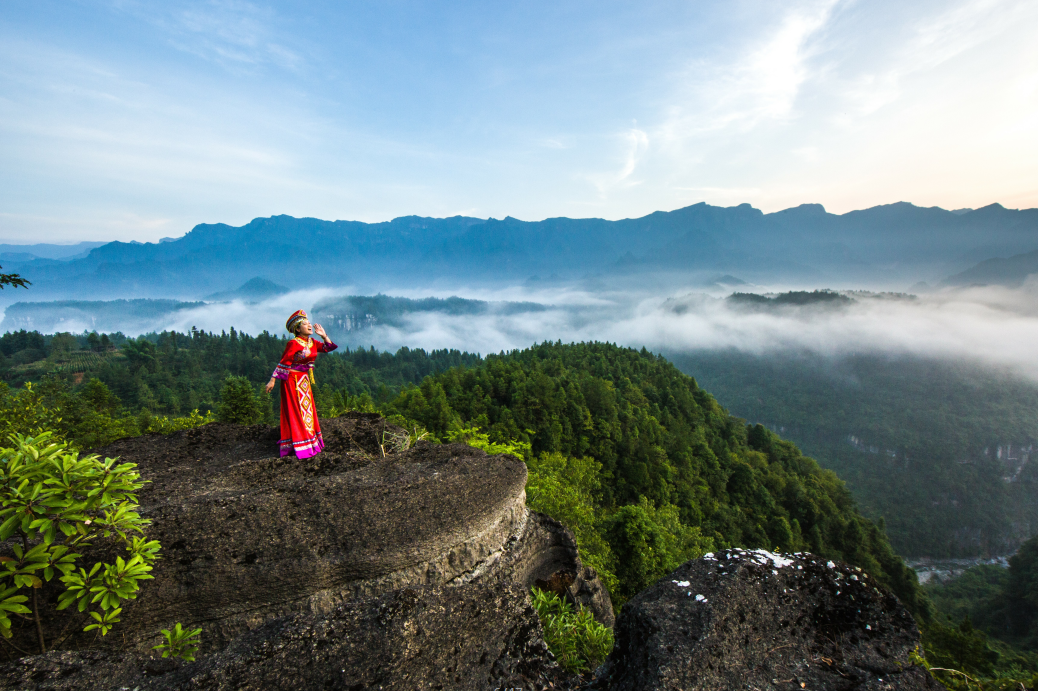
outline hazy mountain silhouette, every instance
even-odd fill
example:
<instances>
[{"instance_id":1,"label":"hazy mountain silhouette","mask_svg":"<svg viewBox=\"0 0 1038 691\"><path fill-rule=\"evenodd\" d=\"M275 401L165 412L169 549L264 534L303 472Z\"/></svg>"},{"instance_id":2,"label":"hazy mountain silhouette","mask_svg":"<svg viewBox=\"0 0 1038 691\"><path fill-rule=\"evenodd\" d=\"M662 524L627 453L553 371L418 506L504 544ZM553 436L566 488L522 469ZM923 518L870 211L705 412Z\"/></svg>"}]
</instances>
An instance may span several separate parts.
<instances>
[{"instance_id":1,"label":"hazy mountain silhouette","mask_svg":"<svg viewBox=\"0 0 1038 691\"><path fill-rule=\"evenodd\" d=\"M955 212L900 203L837 215L811 203L767 215L747 204L724 208L702 204L625 220L553 218L535 222L460 217L440 219L411 216L374 224L281 216L256 219L242 227L202 223L181 238L156 244L114 242L92 250L87 257L58 263L10 262L4 269L18 272L33 281L34 298L58 299L90 294L93 298L160 297L196 298L235 288L251 277L265 276L291 289L333 285L352 285L367 290L436 284L519 283L531 276L556 275L568 281L590 276L659 280L664 276L736 274L752 282L811 282L908 285L920 280L935 281L984 260L1038 249L1038 209L1010 210L996 204L976 210Z\"/></svg>"},{"instance_id":2,"label":"hazy mountain silhouette","mask_svg":"<svg viewBox=\"0 0 1038 691\"><path fill-rule=\"evenodd\" d=\"M223 291L208 295L204 299L210 301L224 301L239 300L247 302L257 302L290 292L288 288L261 277L254 277L235 290Z\"/></svg>"},{"instance_id":3,"label":"hazy mountain silhouette","mask_svg":"<svg viewBox=\"0 0 1038 691\"><path fill-rule=\"evenodd\" d=\"M1005 258L994 258L988 259L962 272L947 278L941 285L954 286L983 285L1002 285L1010 287L1019 287L1030 274L1038 274L1038 250Z\"/></svg>"},{"instance_id":4,"label":"hazy mountain silhouette","mask_svg":"<svg viewBox=\"0 0 1038 691\"><path fill-rule=\"evenodd\" d=\"M42 243L26 245L12 244L0 244L0 260L25 262L39 259L64 260L86 257L91 249L108 244L104 242L92 241L86 241L73 244L58 244Z\"/></svg>"}]
</instances>

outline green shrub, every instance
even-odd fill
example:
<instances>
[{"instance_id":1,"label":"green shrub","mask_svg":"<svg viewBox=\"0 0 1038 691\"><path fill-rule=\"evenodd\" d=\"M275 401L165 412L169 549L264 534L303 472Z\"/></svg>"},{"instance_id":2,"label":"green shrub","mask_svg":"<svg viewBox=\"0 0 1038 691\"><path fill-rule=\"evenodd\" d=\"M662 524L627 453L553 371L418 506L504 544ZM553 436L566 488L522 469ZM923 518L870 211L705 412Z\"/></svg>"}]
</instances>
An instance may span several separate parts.
<instances>
[{"instance_id":1,"label":"green shrub","mask_svg":"<svg viewBox=\"0 0 1038 691\"><path fill-rule=\"evenodd\" d=\"M1024 691L1038 689L1038 674L1019 669L1013 669L990 678L981 677L975 673L971 674L958 669L940 666L923 657L918 649L908 655L913 664L923 667L944 687L952 691Z\"/></svg>"},{"instance_id":2,"label":"green shrub","mask_svg":"<svg viewBox=\"0 0 1038 691\"><path fill-rule=\"evenodd\" d=\"M582 605L574 612L572 605L554 593L532 588L532 603L543 626L546 643L560 665L565 669L574 673L591 671L600 665L613 649L613 631L596 621L590 611Z\"/></svg>"},{"instance_id":3,"label":"green shrub","mask_svg":"<svg viewBox=\"0 0 1038 691\"><path fill-rule=\"evenodd\" d=\"M596 570L600 579L615 598L618 593L619 582L614 573L614 558L609 544L601 534L600 528L603 523L603 512L595 507L594 494L601 489L600 478L601 464L589 457L575 458L556 453L546 453L528 459L527 502L529 508L555 519L574 532L582 563Z\"/></svg>"},{"instance_id":4,"label":"green shrub","mask_svg":"<svg viewBox=\"0 0 1038 691\"><path fill-rule=\"evenodd\" d=\"M181 624L177 622L172 630L163 629L161 632L165 638L164 642L152 648L161 652L163 658L171 657L181 659L190 662L194 660L198 647L201 628L190 630L183 629Z\"/></svg>"},{"instance_id":5,"label":"green shrub","mask_svg":"<svg viewBox=\"0 0 1038 691\"><path fill-rule=\"evenodd\" d=\"M990 648L984 633L975 629L967 616L958 626L947 625L937 620L930 621L924 628L922 637L927 659L933 664L947 668L953 667L973 674L994 675L995 665L998 661L998 653Z\"/></svg>"},{"instance_id":6,"label":"green shrub","mask_svg":"<svg viewBox=\"0 0 1038 691\"><path fill-rule=\"evenodd\" d=\"M512 439L504 442L495 442L491 441L488 434L481 432L479 427L462 427L448 430L445 435L447 442L462 442L470 446L484 450L489 454L507 454L523 459L529 456L531 448L530 443Z\"/></svg>"},{"instance_id":7,"label":"green shrub","mask_svg":"<svg viewBox=\"0 0 1038 691\"><path fill-rule=\"evenodd\" d=\"M322 416L337 417L352 411L364 413L373 413L378 411L370 395L366 392L359 395L351 395L347 389L333 390L326 386L318 393L317 398L318 409L322 412Z\"/></svg>"},{"instance_id":8,"label":"green shrub","mask_svg":"<svg viewBox=\"0 0 1038 691\"><path fill-rule=\"evenodd\" d=\"M239 376L229 376L224 381L220 395L220 402L218 406L218 418L222 421L246 425L257 424L263 417L263 412L260 400L253 386L247 377Z\"/></svg>"},{"instance_id":9,"label":"green shrub","mask_svg":"<svg viewBox=\"0 0 1038 691\"><path fill-rule=\"evenodd\" d=\"M62 420L61 414L49 408L45 403L43 394L31 382L27 382L23 388L12 393L7 384L0 383L0 440L6 440L11 434L38 435L47 430L53 430L59 426Z\"/></svg>"},{"instance_id":10,"label":"green shrub","mask_svg":"<svg viewBox=\"0 0 1038 691\"><path fill-rule=\"evenodd\" d=\"M616 573L620 583L619 592L612 595L622 603L668 574L687 560L697 558L714 549L713 539L702 537L698 527L688 527L680 522L677 508L667 504L657 509L650 501L642 497L639 503L622 507L610 516L603 529L615 557Z\"/></svg>"},{"instance_id":11,"label":"green shrub","mask_svg":"<svg viewBox=\"0 0 1038 691\"><path fill-rule=\"evenodd\" d=\"M153 417L150 422L147 432L157 432L163 434L169 434L178 431L195 428L215 421L216 417L212 412L208 412L204 415L200 414L199 410L195 408L189 416L183 417Z\"/></svg>"},{"instance_id":12,"label":"green shrub","mask_svg":"<svg viewBox=\"0 0 1038 691\"><path fill-rule=\"evenodd\" d=\"M0 542L8 541L0 553L0 636L13 637L11 615L32 614L41 653L48 649L40 623L40 600L37 591L56 579L66 588L59 597L58 611L76 604L78 612L90 614L83 631L97 630L104 636L119 620L123 600L135 599L142 580L153 578L149 573L159 555L160 543L143 538L143 529L151 522L139 516L136 493L144 485L133 465L91 455L81 457L65 443L54 443L49 431L35 437L11 436L15 447L0 449ZM100 544L122 545L128 555L116 558L115 563L95 562L89 571L82 565L87 550Z\"/></svg>"}]
</instances>

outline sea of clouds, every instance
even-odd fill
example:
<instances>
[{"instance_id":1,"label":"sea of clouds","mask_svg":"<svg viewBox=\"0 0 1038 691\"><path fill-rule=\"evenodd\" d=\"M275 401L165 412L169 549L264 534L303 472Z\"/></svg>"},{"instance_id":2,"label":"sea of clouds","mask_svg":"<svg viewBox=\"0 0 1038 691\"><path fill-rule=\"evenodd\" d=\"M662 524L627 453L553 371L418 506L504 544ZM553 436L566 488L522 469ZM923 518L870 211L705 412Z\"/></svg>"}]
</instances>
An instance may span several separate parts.
<instances>
[{"instance_id":1,"label":"sea of clouds","mask_svg":"<svg viewBox=\"0 0 1038 691\"><path fill-rule=\"evenodd\" d=\"M794 350L834 357L866 351L977 361L1016 371L1038 381L1038 281L1030 281L1019 288L985 287L940 291L910 297L879 294L853 295L855 302L840 308L812 307L753 310L735 306L720 294L697 291L675 291L668 295L562 287L536 290L520 287L497 290L453 290L449 293L409 290L385 292L404 297L446 297L453 295L497 303L527 301L549 306L546 310L516 313L494 308L479 316L423 312L406 316L400 327L378 326L351 335L351 345L393 350L402 346L430 349L449 348L484 354L524 348L541 341L603 341L667 352L732 348L757 354ZM218 332L234 327L240 331L282 333L285 317L297 308L309 309L323 299L351 293L348 288L293 292L258 304L241 302L217 303L175 312L162 324L149 324L144 331L168 329L184 332L193 327ZM784 290L783 286L753 287L755 293Z\"/></svg>"}]
</instances>

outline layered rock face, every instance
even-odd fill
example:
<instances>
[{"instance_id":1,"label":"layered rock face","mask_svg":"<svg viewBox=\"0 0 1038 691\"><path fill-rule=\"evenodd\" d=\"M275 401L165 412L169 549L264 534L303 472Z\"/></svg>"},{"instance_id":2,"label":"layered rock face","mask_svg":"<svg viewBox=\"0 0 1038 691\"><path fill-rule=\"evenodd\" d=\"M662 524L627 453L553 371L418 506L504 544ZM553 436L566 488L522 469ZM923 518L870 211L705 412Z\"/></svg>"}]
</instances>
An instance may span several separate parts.
<instances>
[{"instance_id":1,"label":"layered rock face","mask_svg":"<svg viewBox=\"0 0 1038 691\"><path fill-rule=\"evenodd\" d=\"M142 474L153 481L140 496L143 513L154 522L148 532L163 543L163 559L156 564L155 579L126 612L124 634L142 642L176 620L204 625L205 651L221 648L236 636L266 620L294 612L327 612L342 602L407 586L445 584L464 577L499 553L509 536L523 531L526 469L521 461L508 457L490 457L466 445L425 445L383 458L377 448L363 453L350 440L371 438L365 426L380 426L384 421L374 417L329 420L325 427L335 449L308 460L271 458L272 444L256 448L227 442L256 431L230 425L210 425L171 439L153 438L145 458L115 444L103 452L139 464Z\"/></svg>"},{"instance_id":2,"label":"layered rock face","mask_svg":"<svg viewBox=\"0 0 1038 691\"><path fill-rule=\"evenodd\" d=\"M533 582L563 575L571 599L586 603L611 624L612 606L595 573L581 566L572 534L546 517L529 514L525 507L525 464L510 456L491 456L465 445L421 444L399 453L386 448L396 430L377 415L353 415L324 422L327 451L309 460L275 457L277 434L273 428L214 424L164 437L156 435L124 440L96 452L135 463L149 484L139 495L143 515L153 521L147 533L162 542L163 554L137 600L127 604L119 626L102 641L79 639L72 644L103 649L33 656L1 669L0 678L10 688L69 689L101 687L255 689L345 688L492 688L496 685L542 687L562 679L540 637L540 625L526 595ZM149 649L160 641L159 630L178 622L203 629L200 656L194 665L152 660Z\"/></svg>"},{"instance_id":3,"label":"layered rock face","mask_svg":"<svg viewBox=\"0 0 1038 691\"><path fill-rule=\"evenodd\" d=\"M616 645L594 686L612 691L645 691L683 689L767 689L860 690L942 689L924 669L911 665L908 656L919 644L919 634L912 617L890 592L881 591L860 569L803 555L774 555L764 551L727 550L684 565L625 604L615 629Z\"/></svg>"},{"instance_id":4,"label":"layered rock face","mask_svg":"<svg viewBox=\"0 0 1038 691\"><path fill-rule=\"evenodd\" d=\"M500 688L548 689L569 687L570 679L554 664L542 640L540 624L527 596L527 587L511 578L505 567L466 583L450 586L403 587L372 598L359 598L338 605L321 614L309 612L279 617L239 636L223 650L203 656L191 664L151 658L141 653L89 652L54 653L27 658L0 668L0 684L5 688L63 691L99 689L254 691L325 689L457 689L473 691Z\"/></svg>"}]
</instances>

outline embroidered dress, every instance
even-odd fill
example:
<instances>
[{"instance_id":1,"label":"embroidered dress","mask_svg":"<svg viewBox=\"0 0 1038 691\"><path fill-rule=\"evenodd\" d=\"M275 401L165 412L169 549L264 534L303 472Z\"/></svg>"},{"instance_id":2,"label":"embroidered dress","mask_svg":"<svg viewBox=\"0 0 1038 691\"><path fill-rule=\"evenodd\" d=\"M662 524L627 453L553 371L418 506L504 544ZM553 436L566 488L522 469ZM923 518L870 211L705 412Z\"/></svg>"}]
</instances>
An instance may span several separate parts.
<instances>
[{"instance_id":1,"label":"embroidered dress","mask_svg":"<svg viewBox=\"0 0 1038 691\"><path fill-rule=\"evenodd\" d=\"M288 342L282 358L272 376L282 381L280 389L280 456L284 457L293 452L300 458L308 458L322 451L324 445L314 399L312 370L317 354L321 352L330 352L338 348L334 343L317 341L311 338L296 337Z\"/></svg>"}]
</instances>

